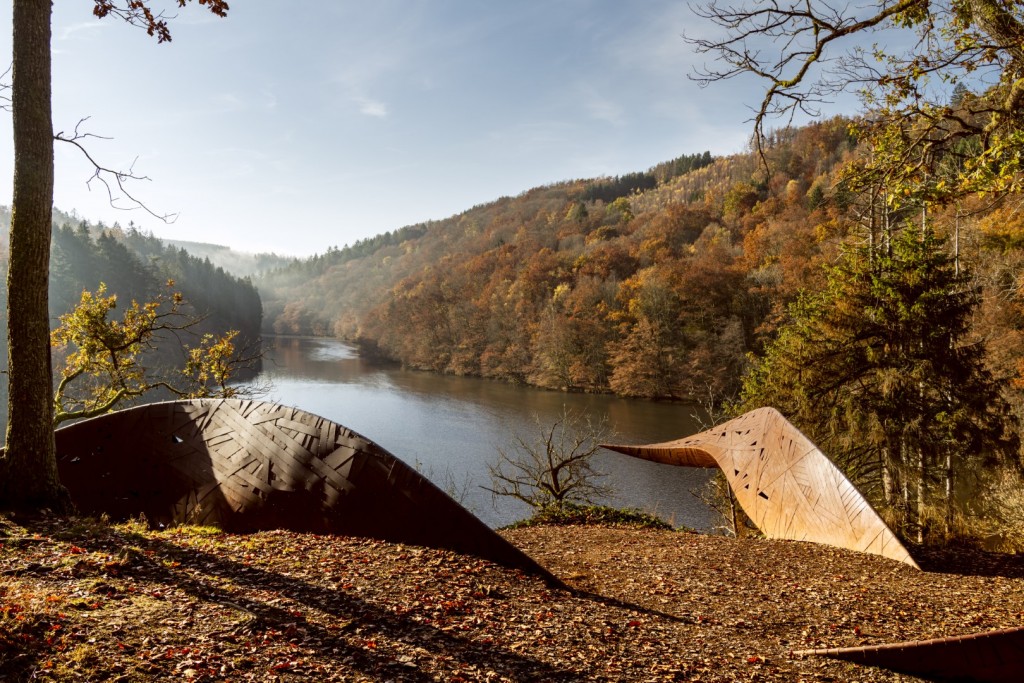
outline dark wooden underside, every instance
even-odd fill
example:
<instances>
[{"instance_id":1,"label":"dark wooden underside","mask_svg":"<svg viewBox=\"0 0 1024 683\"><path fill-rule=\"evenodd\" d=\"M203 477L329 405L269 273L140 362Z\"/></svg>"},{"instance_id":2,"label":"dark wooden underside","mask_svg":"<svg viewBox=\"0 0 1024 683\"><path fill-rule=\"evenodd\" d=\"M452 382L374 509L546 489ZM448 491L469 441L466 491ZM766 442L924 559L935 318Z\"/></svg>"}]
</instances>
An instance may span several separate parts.
<instances>
[{"instance_id":1,"label":"dark wooden underside","mask_svg":"<svg viewBox=\"0 0 1024 683\"><path fill-rule=\"evenodd\" d=\"M1018 683L1024 680L1024 628L1013 628L958 637L861 647L802 651L795 654L824 656L870 666L875 666L935 681L971 681L977 683Z\"/></svg>"},{"instance_id":2,"label":"dark wooden underside","mask_svg":"<svg viewBox=\"0 0 1024 683\"><path fill-rule=\"evenodd\" d=\"M533 573L559 584L555 577L476 518L419 473L376 444L338 424L296 408L255 401L206 399L149 404L73 424L55 432L60 476L79 510L88 514L106 513L117 520L144 514L151 524L185 523L211 525L237 532L277 529L362 536L464 552Z\"/></svg>"}]
</instances>

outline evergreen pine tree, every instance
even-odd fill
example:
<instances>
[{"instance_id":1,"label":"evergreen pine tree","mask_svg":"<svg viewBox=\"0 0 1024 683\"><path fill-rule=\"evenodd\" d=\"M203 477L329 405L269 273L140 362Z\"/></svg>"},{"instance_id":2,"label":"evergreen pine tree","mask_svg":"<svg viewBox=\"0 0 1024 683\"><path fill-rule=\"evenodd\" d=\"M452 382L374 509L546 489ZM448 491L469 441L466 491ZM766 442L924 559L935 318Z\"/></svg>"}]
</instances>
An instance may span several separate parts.
<instances>
[{"instance_id":1,"label":"evergreen pine tree","mask_svg":"<svg viewBox=\"0 0 1024 683\"><path fill-rule=\"evenodd\" d=\"M765 357L745 378L740 409L774 405L827 451L852 479L897 513L897 524L922 539L925 509L941 497L949 520L954 504L954 481L958 472L978 455L1007 455L1014 447L1003 438L1003 419L1007 412L997 384L984 367L984 345L967 339L970 319L978 300L967 275L957 272L943 240L930 231L905 230L896 234L886 249L849 249L827 273L827 285L821 292L804 294L789 310L790 320L767 350Z\"/></svg>"}]
</instances>

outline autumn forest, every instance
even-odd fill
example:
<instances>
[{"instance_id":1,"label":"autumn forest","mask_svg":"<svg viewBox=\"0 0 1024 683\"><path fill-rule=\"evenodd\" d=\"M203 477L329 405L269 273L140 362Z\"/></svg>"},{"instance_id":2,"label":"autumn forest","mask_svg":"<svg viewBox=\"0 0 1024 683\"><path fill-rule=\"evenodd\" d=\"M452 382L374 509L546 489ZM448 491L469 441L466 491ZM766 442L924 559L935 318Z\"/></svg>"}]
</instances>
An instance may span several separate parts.
<instances>
[{"instance_id":1,"label":"autumn forest","mask_svg":"<svg viewBox=\"0 0 1024 683\"><path fill-rule=\"evenodd\" d=\"M955 503L955 491L983 486L1012 491L1017 474L1017 443L1024 406L1024 301L1018 275L1024 252L1024 228L1014 194L995 199L981 195L924 210L918 201L889 205L854 187L850 173L866 149L855 120L838 118L769 133L762 150L720 158L697 152L624 177L559 182L479 206L447 219L408 227L266 272L256 280L264 302L264 328L268 333L332 335L359 343L366 353L422 370L490 378L564 391L609 392L631 397L699 401L718 415L773 403L829 451L910 536L929 528L953 534L959 519L1013 517L1008 509L967 510ZM1000 507L1017 504L999 497Z\"/></svg>"}]
</instances>

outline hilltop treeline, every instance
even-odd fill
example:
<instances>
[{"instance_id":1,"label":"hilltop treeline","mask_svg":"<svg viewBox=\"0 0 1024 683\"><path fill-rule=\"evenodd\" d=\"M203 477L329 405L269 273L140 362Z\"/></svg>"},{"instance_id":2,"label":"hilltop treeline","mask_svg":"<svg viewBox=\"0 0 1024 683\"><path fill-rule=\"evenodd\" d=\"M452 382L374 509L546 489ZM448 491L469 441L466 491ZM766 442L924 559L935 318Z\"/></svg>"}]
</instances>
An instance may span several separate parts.
<instances>
[{"instance_id":1,"label":"hilltop treeline","mask_svg":"<svg viewBox=\"0 0 1024 683\"><path fill-rule=\"evenodd\" d=\"M625 197L655 188L658 184L668 182L674 178L711 164L712 160L710 152L706 151L702 154L684 155L670 161L659 164L647 172L635 172L609 178L598 179L587 184L578 197L585 202L599 200L609 203L621 197Z\"/></svg>"}]
</instances>

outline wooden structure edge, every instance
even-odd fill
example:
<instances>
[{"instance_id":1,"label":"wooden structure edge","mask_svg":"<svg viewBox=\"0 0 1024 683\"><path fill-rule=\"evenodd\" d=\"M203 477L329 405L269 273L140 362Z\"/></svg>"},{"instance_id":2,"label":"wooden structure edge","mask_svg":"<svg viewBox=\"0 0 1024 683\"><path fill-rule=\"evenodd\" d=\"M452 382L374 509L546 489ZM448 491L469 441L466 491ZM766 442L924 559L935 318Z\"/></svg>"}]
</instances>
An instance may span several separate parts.
<instances>
[{"instance_id":1,"label":"wooden structure edge","mask_svg":"<svg viewBox=\"0 0 1024 683\"><path fill-rule=\"evenodd\" d=\"M1024 678L1024 626L961 636L844 648L813 649L793 652L798 656L822 656L885 669L938 681L973 681L977 683L1017 683Z\"/></svg>"}]
</instances>

